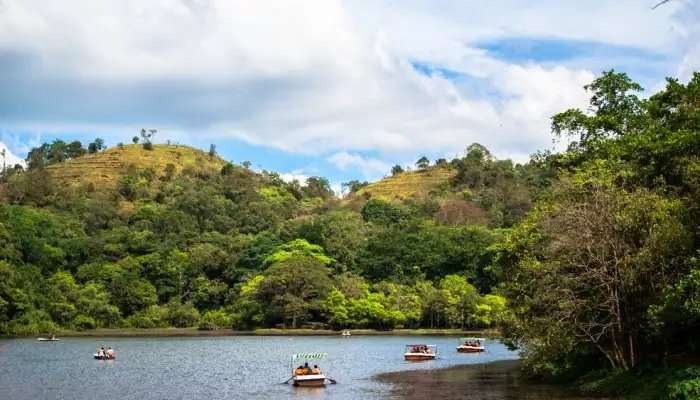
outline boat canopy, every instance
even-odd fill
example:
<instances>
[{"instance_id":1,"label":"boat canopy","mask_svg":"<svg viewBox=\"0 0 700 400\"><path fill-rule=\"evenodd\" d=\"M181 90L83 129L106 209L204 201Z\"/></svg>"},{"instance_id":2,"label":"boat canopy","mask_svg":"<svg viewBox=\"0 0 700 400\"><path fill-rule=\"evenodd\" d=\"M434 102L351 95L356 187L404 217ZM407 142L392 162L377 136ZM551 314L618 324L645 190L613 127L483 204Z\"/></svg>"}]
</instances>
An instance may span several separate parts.
<instances>
[{"instance_id":1,"label":"boat canopy","mask_svg":"<svg viewBox=\"0 0 700 400\"><path fill-rule=\"evenodd\" d=\"M485 338L469 337L459 339L462 341L478 341L482 342L487 340Z\"/></svg>"},{"instance_id":2,"label":"boat canopy","mask_svg":"<svg viewBox=\"0 0 700 400\"><path fill-rule=\"evenodd\" d=\"M299 353L295 354L292 356L292 360L301 359L324 359L327 355L327 353L326 353L320 352L322 353Z\"/></svg>"},{"instance_id":3,"label":"boat canopy","mask_svg":"<svg viewBox=\"0 0 700 400\"><path fill-rule=\"evenodd\" d=\"M436 345L418 344L410 344L406 345L407 350L409 348L421 347L422 346L431 348L435 348L438 346Z\"/></svg>"}]
</instances>

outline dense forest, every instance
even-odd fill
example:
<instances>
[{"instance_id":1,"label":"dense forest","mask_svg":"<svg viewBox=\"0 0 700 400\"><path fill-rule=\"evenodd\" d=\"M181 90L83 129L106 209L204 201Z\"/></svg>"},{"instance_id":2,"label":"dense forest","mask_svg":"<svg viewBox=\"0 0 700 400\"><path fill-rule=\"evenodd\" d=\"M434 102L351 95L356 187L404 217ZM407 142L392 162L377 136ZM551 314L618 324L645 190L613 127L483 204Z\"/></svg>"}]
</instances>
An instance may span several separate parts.
<instances>
[{"instance_id":1,"label":"dense forest","mask_svg":"<svg viewBox=\"0 0 700 400\"><path fill-rule=\"evenodd\" d=\"M283 181L277 173L251 171L249 162L234 164L218 159L214 145L208 153L173 145L154 145L135 136L134 143L106 149L100 138L84 149L80 142L53 141L29 151L26 170L19 166L5 170L0 209L0 274L0 331L13 336L66 329L183 327L252 329L260 327L310 328L472 328L497 326L507 315L506 300L494 291L498 279L490 268L494 255L490 250L505 228L523 216L537 187L534 169L494 160L482 146L472 145L465 158L434 164L421 160L416 171L396 174L427 174L432 169L456 170L455 177L430 195L399 203L352 193L343 200L334 195L326 178L312 177L303 183ZM108 183L75 177L116 159L130 163ZM145 158L173 153L181 159L190 156L194 163L143 166ZM346 185L353 193L368 186L351 181Z\"/></svg>"},{"instance_id":2,"label":"dense forest","mask_svg":"<svg viewBox=\"0 0 700 400\"><path fill-rule=\"evenodd\" d=\"M577 370L635 371L646 365L684 364L698 361L700 311L700 73L685 84L671 78L664 89L648 97L639 97L642 88L623 73L607 71L585 88L590 94L590 108L566 110L552 117L553 135L568 144L566 152L536 152L525 165L496 159L480 144L469 145L463 157L432 162L423 156L412 171L398 165L392 169L393 180L444 170L448 179L419 196L397 199L376 196L367 182L347 182L348 196L336 197L325 178L313 177L304 182L285 182L277 173L251 171L250 163L210 162L218 159L214 146L197 158L208 162L141 167L137 159L111 184L58 180L56 171L85 157L166 151L173 145L119 144L107 150L99 139L85 147L79 142L52 141L29 152L26 167L4 168L0 195L0 333L15 335L105 327L181 327L253 329L258 327L393 328L444 327L467 328L499 327L508 343L522 350L527 370L541 376L565 376ZM681 369L668 397L700 394L700 370Z\"/></svg>"}]
</instances>

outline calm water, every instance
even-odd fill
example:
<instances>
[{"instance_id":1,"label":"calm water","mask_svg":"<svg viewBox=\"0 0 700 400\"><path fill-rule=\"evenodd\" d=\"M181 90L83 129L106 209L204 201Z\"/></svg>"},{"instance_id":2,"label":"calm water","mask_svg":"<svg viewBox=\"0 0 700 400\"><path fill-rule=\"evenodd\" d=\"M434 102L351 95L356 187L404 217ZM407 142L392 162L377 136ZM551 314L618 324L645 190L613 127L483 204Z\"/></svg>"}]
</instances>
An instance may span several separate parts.
<instances>
[{"instance_id":1,"label":"calm water","mask_svg":"<svg viewBox=\"0 0 700 400\"><path fill-rule=\"evenodd\" d=\"M476 355L456 353L457 339L441 337L311 337L239 337L181 338L67 338L55 343L39 342L33 339L0 340L0 399L180 399L263 399L331 398L336 399L381 399L391 397L391 384L379 382L372 377L378 373L413 369L436 368L517 358L517 354L495 341L487 341L488 353ZM300 388L279 384L290 376L290 355L297 352L327 352L330 357L320 364L328 376L340 382L324 389ZM405 362L402 357L405 344L416 342L438 345L439 360L417 363ZM117 359L112 361L92 360L95 347L109 345L116 349Z\"/></svg>"}]
</instances>

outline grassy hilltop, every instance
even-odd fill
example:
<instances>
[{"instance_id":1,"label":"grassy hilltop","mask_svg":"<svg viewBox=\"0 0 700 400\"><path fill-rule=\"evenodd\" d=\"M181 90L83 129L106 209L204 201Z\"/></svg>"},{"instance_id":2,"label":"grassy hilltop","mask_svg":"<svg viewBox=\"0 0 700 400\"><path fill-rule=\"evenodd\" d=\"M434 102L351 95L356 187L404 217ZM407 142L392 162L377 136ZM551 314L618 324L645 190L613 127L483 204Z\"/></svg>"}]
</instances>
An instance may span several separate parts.
<instances>
[{"instance_id":1,"label":"grassy hilltop","mask_svg":"<svg viewBox=\"0 0 700 400\"><path fill-rule=\"evenodd\" d=\"M145 150L141 144L133 144L120 147L113 147L101 152L86 155L64 162L48 165L46 168L57 185L87 185L91 183L98 187L112 187L117 184L118 179L128 173L130 169L141 170L151 168L157 176L163 175L168 165L172 164L177 174L188 168L193 168L219 171L227 162L217 156L211 157L204 151L187 146L177 145L155 144L152 150Z\"/></svg>"},{"instance_id":2,"label":"grassy hilltop","mask_svg":"<svg viewBox=\"0 0 700 400\"><path fill-rule=\"evenodd\" d=\"M449 186L449 181L456 173L455 169L447 167L447 168L436 167L424 170L405 172L379 180L359 190L356 194L361 197L369 197L389 201L400 201L413 198L423 198L428 196L432 192L441 191Z\"/></svg>"}]
</instances>

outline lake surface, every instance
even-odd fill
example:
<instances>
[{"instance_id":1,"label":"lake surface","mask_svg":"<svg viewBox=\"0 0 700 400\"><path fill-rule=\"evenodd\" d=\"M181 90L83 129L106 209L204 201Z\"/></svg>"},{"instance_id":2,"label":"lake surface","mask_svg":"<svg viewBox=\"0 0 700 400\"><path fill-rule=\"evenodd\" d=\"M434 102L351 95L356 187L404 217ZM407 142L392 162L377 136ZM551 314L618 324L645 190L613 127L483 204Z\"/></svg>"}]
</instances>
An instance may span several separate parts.
<instances>
[{"instance_id":1,"label":"lake surface","mask_svg":"<svg viewBox=\"0 0 700 400\"><path fill-rule=\"evenodd\" d=\"M487 341L487 354L460 354L455 351L457 338L439 337L367 336L339 337L281 337L233 336L228 337L156 338L67 338L57 342L39 342L34 339L20 339L0 340L0 399L146 399L297 399L301 398L364 399L392 398L392 384L374 379L376 374L394 371L437 368L518 358L516 354L497 341ZM340 383L322 388L297 388L279 383L290 377L290 356L298 352L328 352L328 358L319 364L327 375ZM417 363L403 361L404 345L411 343L438 344L438 360ZM116 361L93 360L92 356L97 346L112 346L116 351Z\"/></svg>"}]
</instances>

